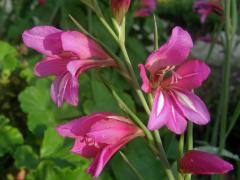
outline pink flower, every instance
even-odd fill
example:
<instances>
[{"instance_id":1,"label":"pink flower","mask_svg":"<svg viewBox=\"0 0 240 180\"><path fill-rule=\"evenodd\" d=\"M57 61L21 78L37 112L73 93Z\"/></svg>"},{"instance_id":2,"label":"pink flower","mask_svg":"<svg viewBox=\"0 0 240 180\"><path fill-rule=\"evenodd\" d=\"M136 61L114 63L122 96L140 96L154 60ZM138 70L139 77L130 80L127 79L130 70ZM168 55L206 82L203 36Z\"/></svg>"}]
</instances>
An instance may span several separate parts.
<instances>
[{"instance_id":1,"label":"pink flower","mask_svg":"<svg viewBox=\"0 0 240 180\"><path fill-rule=\"evenodd\" d=\"M201 23L205 23L205 21L207 17L210 13L214 13L220 16L223 16L223 9L220 5L219 1L217 2L210 2L201 0L201 1L194 2L193 7L194 11L201 15L201 19L200 17Z\"/></svg>"},{"instance_id":2,"label":"pink flower","mask_svg":"<svg viewBox=\"0 0 240 180\"><path fill-rule=\"evenodd\" d=\"M79 32L73 31L69 31L65 32L54 27L48 26L37 26L29 30L24 31L23 35L22 35L24 43L29 47L45 55L45 57L41 61L36 64L35 69L35 74L41 77L53 75L56 76L56 80L53 83L51 89L51 96L54 102L59 106L61 106L64 100L68 103L75 106L78 104L78 76L91 68L111 66L116 66L115 62L109 55L105 53L103 49L91 39L85 35Z\"/></svg>"},{"instance_id":3,"label":"pink flower","mask_svg":"<svg viewBox=\"0 0 240 180\"><path fill-rule=\"evenodd\" d=\"M180 165L180 170L182 173L201 174L223 174L233 170L233 165L223 160L217 156L213 154L208 153L195 150L190 150L192 151L188 151L181 159L179 163Z\"/></svg>"},{"instance_id":4,"label":"pink flower","mask_svg":"<svg viewBox=\"0 0 240 180\"><path fill-rule=\"evenodd\" d=\"M134 14L136 17L140 17L149 16L156 8L157 4L156 0L141 0L140 8L136 10Z\"/></svg>"},{"instance_id":5,"label":"pink flower","mask_svg":"<svg viewBox=\"0 0 240 180\"><path fill-rule=\"evenodd\" d=\"M129 8L131 1L132 0L111 0L111 5L113 14L115 17L118 23L121 24L123 19Z\"/></svg>"},{"instance_id":6,"label":"pink flower","mask_svg":"<svg viewBox=\"0 0 240 180\"><path fill-rule=\"evenodd\" d=\"M187 123L186 119L200 125L206 124L209 122L210 118L208 111L205 105L198 96L192 93L192 90L201 86L202 82L208 77L210 70L208 66L199 60L186 61L187 58L193 45L190 35L180 27L175 27L169 40L166 44L162 45L158 50L150 54L145 65L139 64L140 73L143 83L141 89L147 93L154 93L154 100L148 124L148 128L151 130L155 130L160 128L165 125L172 131L177 134L181 134L185 131ZM145 68L150 72L150 81L148 78L145 71Z\"/></svg>"},{"instance_id":7,"label":"pink flower","mask_svg":"<svg viewBox=\"0 0 240 180\"><path fill-rule=\"evenodd\" d=\"M71 152L75 153L87 158L94 158L93 162L87 170L93 177L97 177L101 172L106 164L115 153L123 146L130 141L138 136L143 136L142 130L135 126L129 119L106 112L96 113L76 119L68 123L61 125L56 128L57 131L61 136L66 137L74 138L75 140L74 146L72 147Z\"/></svg>"}]
</instances>

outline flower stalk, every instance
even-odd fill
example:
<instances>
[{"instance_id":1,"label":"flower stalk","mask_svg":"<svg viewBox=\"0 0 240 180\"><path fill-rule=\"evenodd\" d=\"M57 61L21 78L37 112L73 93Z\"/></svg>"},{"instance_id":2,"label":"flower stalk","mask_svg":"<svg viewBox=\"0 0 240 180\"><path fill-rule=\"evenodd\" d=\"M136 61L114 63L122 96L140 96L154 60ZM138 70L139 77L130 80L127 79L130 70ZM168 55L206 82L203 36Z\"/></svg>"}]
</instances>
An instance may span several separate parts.
<instances>
[{"instance_id":1,"label":"flower stalk","mask_svg":"<svg viewBox=\"0 0 240 180\"><path fill-rule=\"evenodd\" d=\"M124 161L130 168L132 170L139 180L144 180L143 176L142 176L134 166L129 160L125 154L121 151L119 152L121 156Z\"/></svg>"},{"instance_id":2,"label":"flower stalk","mask_svg":"<svg viewBox=\"0 0 240 180\"><path fill-rule=\"evenodd\" d=\"M225 136L226 132L227 124L229 97L229 87L230 83L231 67L232 54L233 38L235 34L236 30L236 22L237 16L235 11L237 11L236 2L235 0L230 1L226 0L225 3L225 16L226 20L225 25L225 35L226 39L225 52L225 59L223 68L223 85L221 94L222 98L221 104L220 105L222 108L222 112L220 122L221 122L220 127L219 149L219 153L223 152L222 151L225 147Z\"/></svg>"}]
</instances>

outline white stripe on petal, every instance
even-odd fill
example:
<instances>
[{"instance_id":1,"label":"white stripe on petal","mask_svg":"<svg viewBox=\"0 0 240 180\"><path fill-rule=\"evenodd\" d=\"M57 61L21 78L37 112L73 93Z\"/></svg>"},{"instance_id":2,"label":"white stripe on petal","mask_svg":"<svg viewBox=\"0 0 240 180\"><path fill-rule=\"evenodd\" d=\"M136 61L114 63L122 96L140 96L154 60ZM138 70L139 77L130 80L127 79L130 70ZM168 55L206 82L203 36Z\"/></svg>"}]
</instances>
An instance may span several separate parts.
<instances>
[{"instance_id":1,"label":"white stripe on petal","mask_svg":"<svg viewBox=\"0 0 240 180\"><path fill-rule=\"evenodd\" d=\"M197 112L197 111L193 103L185 94L178 92L176 92L177 97L180 102L185 106L191 109L196 112Z\"/></svg>"},{"instance_id":2,"label":"white stripe on petal","mask_svg":"<svg viewBox=\"0 0 240 180\"><path fill-rule=\"evenodd\" d=\"M161 112L163 108L164 104L164 97L162 93L160 92L159 98L158 101L157 111L157 115L158 117Z\"/></svg>"}]
</instances>

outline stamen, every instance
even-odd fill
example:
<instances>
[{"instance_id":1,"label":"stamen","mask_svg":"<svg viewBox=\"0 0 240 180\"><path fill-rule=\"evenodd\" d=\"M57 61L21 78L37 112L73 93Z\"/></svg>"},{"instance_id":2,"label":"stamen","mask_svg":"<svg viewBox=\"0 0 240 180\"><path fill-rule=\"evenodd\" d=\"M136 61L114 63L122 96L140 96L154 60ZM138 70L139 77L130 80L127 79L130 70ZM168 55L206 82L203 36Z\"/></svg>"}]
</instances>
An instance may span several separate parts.
<instances>
[{"instance_id":1,"label":"stamen","mask_svg":"<svg viewBox=\"0 0 240 180\"><path fill-rule=\"evenodd\" d=\"M92 146L97 147L95 148L100 148L100 145L92 138L84 136L85 137L81 137L80 140L81 142L86 144L86 145L91 147Z\"/></svg>"}]
</instances>

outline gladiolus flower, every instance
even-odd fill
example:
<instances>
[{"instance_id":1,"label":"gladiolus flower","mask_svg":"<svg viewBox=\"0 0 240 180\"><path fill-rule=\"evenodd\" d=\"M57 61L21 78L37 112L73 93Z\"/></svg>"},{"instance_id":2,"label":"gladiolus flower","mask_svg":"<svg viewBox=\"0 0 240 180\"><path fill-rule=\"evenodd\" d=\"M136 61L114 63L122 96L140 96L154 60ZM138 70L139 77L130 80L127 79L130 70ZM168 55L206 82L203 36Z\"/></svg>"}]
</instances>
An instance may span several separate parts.
<instances>
[{"instance_id":1,"label":"gladiolus flower","mask_svg":"<svg viewBox=\"0 0 240 180\"><path fill-rule=\"evenodd\" d=\"M156 51L150 54L145 65L139 64L140 74L143 82L142 86L142 90L147 93L152 93L154 96L154 100L148 124L148 128L151 130L155 130L160 128L165 125L172 131L177 134L181 134L185 131L187 124L186 118L196 124L203 125L209 123L210 117L208 111L205 105L198 96L197 96L191 91L195 88L200 87L203 81L208 77L210 70L208 66L199 60L186 61L187 58L193 45L190 35L180 27L174 27L171 37L167 43L163 45ZM149 71L150 75L150 80L149 80L145 71L145 67Z\"/></svg>"},{"instance_id":2,"label":"gladiolus flower","mask_svg":"<svg viewBox=\"0 0 240 180\"><path fill-rule=\"evenodd\" d=\"M85 35L79 32L73 31L69 31L65 32L54 27L48 26L37 26L29 30L24 31L23 35L22 35L25 45L45 55L44 59L39 62L35 65L35 74L41 77L53 75L57 77L56 78L51 87L51 96L54 102L59 106L61 106L64 100L68 103L75 106L78 104L78 76L83 73L92 68L112 66L116 66L115 61L107 54L104 51L100 46L91 39Z\"/></svg>"},{"instance_id":3,"label":"gladiolus flower","mask_svg":"<svg viewBox=\"0 0 240 180\"><path fill-rule=\"evenodd\" d=\"M194 1L193 7L194 11L201 15L200 19L201 23L205 23L207 17L210 13L214 13L218 15L219 16L223 16L223 9L219 2L212 2L202 1L203 0L195 2Z\"/></svg>"},{"instance_id":4,"label":"gladiolus flower","mask_svg":"<svg viewBox=\"0 0 240 180\"><path fill-rule=\"evenodd\" d=\"M74 146L72 147L71 152L78 154L86 158L94 158L93 162L87 170L93 177L97 177L101 172L106 164L110 159L120 148L133 139L139 136L143 136L142 130L135 126L129 119L106 112L102 113L96 113L76 119L68 123L58 126L56 129L59 134L64 137L74 138L75 140Z\"/></svg>"},{"instance_id":5,"label":"gladiolus flower","mask_svg":"<svg viewBox=\"0 0 240 180\"><path fill-rule=\"evenodd\" d=\"M223 160L217 156L213 154L205 152L203 152L195 150L190 150L192 151L188 151L181 159L179 165L180 163L180 170L182 173L201 174L223 174L233 170L233 165Z\"/></svg>"},{"instance_id":6,"label":"gladiolus flower","mask_svg":"<svg viewBox=\"0 0 240 180\"><path fill-rule=\"evenodd\" d=\"M140 7L140 8L135 11L134 15L137 17L143 17L151 15L151 14L156 8L157 4L156 0L141 0Z\"/></svg>"},{"instance_id":7,"label":"gladiolus flower","mask_svg":"<svg viewBox=\"0 0 240 180\"><path fill-rule=\"evenodd\" d=\"M118 23L121 24L123 19L127 12L129 8L131 1L132 0L111 0L111 2L112 12Z\"/></svg>"}]
</instances>

